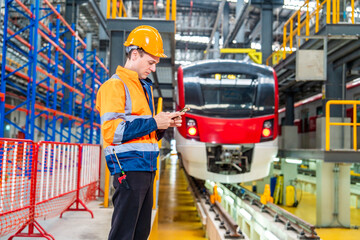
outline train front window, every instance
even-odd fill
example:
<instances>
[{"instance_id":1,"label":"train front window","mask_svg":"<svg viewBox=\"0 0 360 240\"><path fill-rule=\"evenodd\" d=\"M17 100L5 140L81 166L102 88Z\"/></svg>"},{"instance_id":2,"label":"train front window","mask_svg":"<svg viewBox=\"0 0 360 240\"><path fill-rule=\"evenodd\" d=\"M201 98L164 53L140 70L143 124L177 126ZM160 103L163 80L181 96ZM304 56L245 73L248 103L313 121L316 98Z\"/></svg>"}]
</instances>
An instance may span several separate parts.
<instances>
[{"instance_id":1,"label":"train front window","mask_svg":"<svg viewBox=\"0 0 360 240\"><path fill-rule=\"evenodd\" d=\"M272 77L259 74L257 75L227 73L211 73L197 77L185 78L185 103L191 107L193 113L212 117L245 118L273 114L274 110L274 81Z\"/></svg>"}]
</instances>

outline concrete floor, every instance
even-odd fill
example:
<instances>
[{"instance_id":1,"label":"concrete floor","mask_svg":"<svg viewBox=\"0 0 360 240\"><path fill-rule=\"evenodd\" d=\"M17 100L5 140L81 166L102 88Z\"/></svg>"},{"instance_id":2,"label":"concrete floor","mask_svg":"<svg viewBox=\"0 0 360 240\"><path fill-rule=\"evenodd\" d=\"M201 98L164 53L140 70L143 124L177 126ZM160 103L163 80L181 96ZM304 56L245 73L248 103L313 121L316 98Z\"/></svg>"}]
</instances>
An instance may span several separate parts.
<instances>
[{"instance_id":1,"label":"concrete floor","mask_svg":"<svg viewBox=\"0 0 360 240\"><path fill-rule=\"evenodd\" d=\"M113 210L113 207L107 208L103 208L102 203L102 198L99 198L99 200L92 201L86 204L89 209L93 211L94 217L95 218L91 218L91 215L87 212L68 212L64 213L62 218L57 217L46 220L38 220L39 224L50 234L57 240L106 240L110 229L111 218ZM31 240L43 240L46 238L25 238ZM0 237L0 240L7 240L11 235L3 237ZM24 238L14 238L14 240L21 239L26 239Z\"/></svg>"}]
</instances>

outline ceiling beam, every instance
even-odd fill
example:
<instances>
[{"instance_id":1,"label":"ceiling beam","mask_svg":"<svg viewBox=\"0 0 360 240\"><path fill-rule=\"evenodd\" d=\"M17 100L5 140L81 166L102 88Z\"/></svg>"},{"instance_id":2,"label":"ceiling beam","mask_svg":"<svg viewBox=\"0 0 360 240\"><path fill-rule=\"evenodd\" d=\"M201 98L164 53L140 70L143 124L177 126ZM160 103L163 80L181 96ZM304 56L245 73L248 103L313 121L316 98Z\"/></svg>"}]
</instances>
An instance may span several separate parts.
<instances>
[{"instance_id":1,"label":"ceiling beam","mask_svg":"<svg viewBox=\"0 0 360 240\"><path fill-rule=\"evenodd\" d=\"M235 21L235 25L233 29L229 32L228 36L224 36L225 40L223 44L224 49L225 48L230 46L229 45L235 38L240 28L244 22L246 18L247 18L250 11L250 4L248 3L244 3L244 8L243 6L241 14L239 14Z\"/></svg>"},{"instance_id":2,"label":"ceiling beam","mask_svg":"<svg viewBox=\"0 0 360 240\"><path fill-rule=\"evenodd\" d=\"M110 37L109 32L105 30L107 29L105 17L104 16L99 8L99 6L93 1L95 0L89 0L89 4L92 8L94 12L97 19L104 30L104 32L108 35L106 36Z\"/></svg>"},{"instance_id":3,"label":"ceiling beam","mask_svg":"<svg viewBox=\"0 0 360 240\"><path fill-rule=\"evenodd\" d=\"M224 7L226 0L222 0L218 8L218 10L215 22L213 26L213 27L209 41L207 45L207 47L205 51L204 58L205 60L206 58L208 53L212 42L212 40L216 31L217 30L219 21L221 16L222 16Z\"/></svg>"}]
</instances>

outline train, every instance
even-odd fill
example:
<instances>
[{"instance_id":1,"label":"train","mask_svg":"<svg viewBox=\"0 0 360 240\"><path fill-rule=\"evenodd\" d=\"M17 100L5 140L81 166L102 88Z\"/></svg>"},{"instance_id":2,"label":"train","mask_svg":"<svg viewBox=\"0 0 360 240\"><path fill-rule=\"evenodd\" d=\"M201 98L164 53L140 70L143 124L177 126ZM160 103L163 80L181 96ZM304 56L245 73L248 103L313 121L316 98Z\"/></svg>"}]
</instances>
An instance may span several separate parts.
<instances>
[{"instance_id":1,"label":"train","mask_svg":"<svg viewBox=\"0 0 360 240\"><path fill-rule=\"evenodd\" d=\"M271 163L277 152L278 146L277 140L278 132L278 85L276 73L271 67L244 61L226 59L198 61L178 68L177 81L175 88L175 108L179 111L185 107L191 108L183 116L183 125L174 129L174 135L178 157L187 174L198 179L210 180L222 183L236 183L252 181L266 177L269 173Z\"/></svg>"},{"instance_id":2,"label":"train","mask_svg":"<svg viewBox=\"0 0 360 240\"><path fill-rule=\"evenodd\" d=\"M317 93L310 97L299 101L294 104L294 120L293 124L296 128L297 134L294 140L298 144L297 148L304 149L319 149L323 148L321 141L321 139L324 133L319 128L321 125L321 118L324 118L324 93ZM355 79L346 83L346 87L344 99L347 100L360 100L360 78L355 78ZM285 113L285 108L279 108L279 133L278 131L279 138L279 145L282 145L282 138L281 129L284 125L286 112ZM345 116L351 123L353 120L353 107L350 105L345 105ZM360 135L358 132L357 141L357 148L360 149ZM358 116L354 116L360 119L360 111L357 111Z\"/></svg>"}]
</instances>

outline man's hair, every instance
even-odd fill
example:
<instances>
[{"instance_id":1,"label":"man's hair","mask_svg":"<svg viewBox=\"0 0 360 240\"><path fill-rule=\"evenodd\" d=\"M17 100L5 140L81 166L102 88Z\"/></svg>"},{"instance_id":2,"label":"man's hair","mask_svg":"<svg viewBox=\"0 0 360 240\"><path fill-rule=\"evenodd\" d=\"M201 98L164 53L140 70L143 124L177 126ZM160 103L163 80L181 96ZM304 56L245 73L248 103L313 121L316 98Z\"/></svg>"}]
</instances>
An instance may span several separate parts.
<instances>
[{"instance_id":1,"label":"man's hair","mask_svg":"<svg viewBox=\"0 0 360 240\"><path fill-rule=\"evenodd\" d=\"M142 48L139 48L135 49L131 49L130 52L127 53L126 51L126 56L129 60L131 56L131 55L134 50L137 50L139 53L140 57L144 57L143 56L145 52Z\"/></svg>"}]
</instances>

